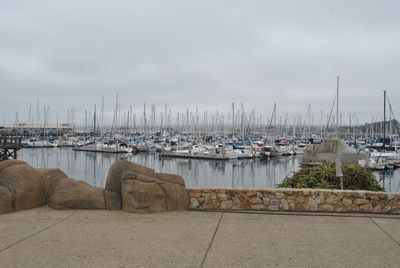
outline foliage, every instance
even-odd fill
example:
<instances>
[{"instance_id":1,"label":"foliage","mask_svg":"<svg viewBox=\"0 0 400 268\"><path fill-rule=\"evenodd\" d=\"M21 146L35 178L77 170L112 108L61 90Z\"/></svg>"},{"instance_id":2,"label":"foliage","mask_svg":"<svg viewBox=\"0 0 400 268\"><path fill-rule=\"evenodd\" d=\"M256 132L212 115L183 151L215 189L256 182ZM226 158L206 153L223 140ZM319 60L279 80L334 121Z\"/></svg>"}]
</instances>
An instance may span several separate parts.
<instances>
[{"instance_id":1,"label":"foliage","mask_svg":"<svg viewBox=\"0 0 400 268\"><path fill-rule=\"evenodd\" d=\"M334 163L325 163L314 167L306 167L293 174L293 176L285 178L282 183L278 185L278 187L289 188L311 188L334 189L340 189L340 179L336 177L336 169ZM343 188L349 190L359 190L384 191L377 181L371 171L356 164L345 164L342 166L343 178Z\"/></svg>"}]
</instances>

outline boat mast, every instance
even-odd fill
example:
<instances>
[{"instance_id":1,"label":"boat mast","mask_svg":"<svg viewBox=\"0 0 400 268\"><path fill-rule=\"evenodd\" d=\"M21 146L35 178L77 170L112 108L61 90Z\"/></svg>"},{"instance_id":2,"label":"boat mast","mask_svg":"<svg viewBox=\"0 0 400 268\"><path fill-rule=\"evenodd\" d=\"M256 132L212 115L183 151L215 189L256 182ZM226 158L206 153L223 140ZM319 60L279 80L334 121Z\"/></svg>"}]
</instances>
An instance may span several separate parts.
<instances>
[{"instance_id":1,"label":"boat mast","mask_svg":"<svg viewBox=\"0 0 400 268\"><path fill-rule=\"evenodd\" d=\"M385 148L385 144L386 132L386 91L384 91L384 110L383 125L383 148Z\"/></svg>"},{"instance_id":2,"label":"boat mast","mask_svg":"<svg viewBox=\"0 0 400 268\"><path fill-rule=\"evenodd\" d=\"M235 123L235 107L233 102L232 104L232 140L234 139Z\"/></svg>"},{"instance_id":3,"label":"boat mast","mask_svg":"<svg viewBox=\"0 0 400 268\"><path fill-rule=\"evenodd\" d=\"M94 118L93 119L94 123L93 127L94 125L93 132L94 130L94 134L95 136L97 131L96 126L96 104L94 104Z\"/></svg>"},{"instance_id":4,"label":"boat mast","mask_svg":"<svg viewBox=\"0 0 400 268\"><path fill-rule=\"evenodd\" d=\"M336 105L337 103L336 108L336 134L338 138L339 136L339 76L337 76L337 96Z\"/></svg>"}]
</instances>

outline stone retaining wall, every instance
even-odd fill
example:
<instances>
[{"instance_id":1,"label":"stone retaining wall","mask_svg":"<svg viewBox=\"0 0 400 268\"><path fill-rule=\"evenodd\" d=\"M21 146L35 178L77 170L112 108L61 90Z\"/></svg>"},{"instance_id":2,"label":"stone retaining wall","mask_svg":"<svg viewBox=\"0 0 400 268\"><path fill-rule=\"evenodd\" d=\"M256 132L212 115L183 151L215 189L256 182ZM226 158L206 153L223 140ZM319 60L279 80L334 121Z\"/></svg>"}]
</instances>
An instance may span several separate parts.
<instances>
[{"instance_id":1,"label":"stone retaining wall","mask_svg":"<svg viewBox=\"0 0 400 268\"><path fill-rule=\"evenodd\" d=\"M363 191L347 191L333 190L311 189L289 189L285 188L267 189L210 189L192 188L188 190L192 210L243 210L266 211L316 212L350 212L400 214L400 193L394 193Z\"/></svg>"}]
</instances>

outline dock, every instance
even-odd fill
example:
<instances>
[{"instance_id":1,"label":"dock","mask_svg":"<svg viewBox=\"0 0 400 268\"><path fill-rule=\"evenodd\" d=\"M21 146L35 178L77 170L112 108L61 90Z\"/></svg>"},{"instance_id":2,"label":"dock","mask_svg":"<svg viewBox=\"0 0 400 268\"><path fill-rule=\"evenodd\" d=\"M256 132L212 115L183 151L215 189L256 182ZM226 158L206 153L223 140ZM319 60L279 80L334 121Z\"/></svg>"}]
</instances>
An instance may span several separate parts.
<instances>
[{"instance_id":1,"label":"dock","mask_svg":"<svg viewBox=\"0 0 400 268\"><path fill-rule=\"evenodd\" d=\"M162 157L168 157L192 159L211 160L229 160L229 157L228 157L221 155L195 155L185 154L170 152L163 152L159 154Z\"/></svg>"},{"instance_id":2,"label":"dock","mask_svg":"<svg viewBox=\"0 0 400 268\"><path fill-rule=\"evenodd\" d=\"M17 151L21 149L22 147L21 142L21 138L19 137L0 137L0 161L6 160L11 158L16 160L17 156Z\"/></svg>"},{"instance_id":3,"label":"dock","mask_svg":"<svg viewBox=\"0 0 400 268\"><path fill-rule=\"evenodd\" d=\"M102 153L119 154L125 154L129 153L121 150L99 150L93 149L81 148L77 147L72 150L77 151L83 151L87 152Z\"/></svg>"}]
</instances>

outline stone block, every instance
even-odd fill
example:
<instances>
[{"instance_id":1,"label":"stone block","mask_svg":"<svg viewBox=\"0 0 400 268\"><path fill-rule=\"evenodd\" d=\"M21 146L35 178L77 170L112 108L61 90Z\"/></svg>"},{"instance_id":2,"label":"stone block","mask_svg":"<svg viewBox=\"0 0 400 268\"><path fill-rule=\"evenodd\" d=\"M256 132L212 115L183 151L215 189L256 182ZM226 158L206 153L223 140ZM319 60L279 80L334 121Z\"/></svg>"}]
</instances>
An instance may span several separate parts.
<instances>
[{"instance_id":1,"label":"stone block","mask_svg":"<svg viewBox=\"0 0 400 268\"><path fill-rule=\"evenodd\" d=\"M246 193L247 197L251 198L252 197L256 197L257 193L256 190L247 189L249 190L245 190L245 195Z\"/></svg>"},{"instance_id":2,"label":"stone block","mask_svg":"<svg viewBox=\"0 0 400 268\"><path fill-rule=\"evenodd\" d=\"M286 194L279 192L278 191L275 195L275 198L282 199L286 198Z\"/></svg>"},{"instance_id":3,"label":"stone block","mask_svg":"<svg viewBox=\"0 0 400 268\"><path fill-rule=\"evenodd\" d=\"M233 205L232 207L233 203L232 200L224 200L226 201L222 201L221 204L221 209L232 209Z\"/></svg>"},{"instance_id":4,"label":"stone block","mask_svg":"<svg viewBox=\"0 0 400 268\"><path fill-rule=\"evenodd\" d=\"M334 205L340 203L340 199L335 195L331 195L328 199L325 200L325 203L330 205Z\"/></svg>"},{"instance_id":5,"label":"stone block","mask_svg":"<svg viewBox=\"0 0 400 268\"><path fill-rule=\"evenodd\" d=\"M369 202L367 199L363 198L355 198L353 202L353 204L359 205L368 204Z\"/></svg>"},{"instance_id":6,"label":"stone block","mask_svg":"<svg viewBox=\"0 0 400 268\"><path fill-rule=\"evenodd\" d=\"M265 209L265 206L262 204L253 204L252 207L253 210L261 210Z\"/></svg>"},{"instance_id":7,"label":"stone block","mask_svg":"<svg viewBox=\"0 0 400 268\"><path fill-rule=\"evenodd\" d=\"M353 202L352 201L350 198L343 197L342 204L347 207L351 206Z\"/></svg>"},{"instance_id":8,"label":"stone block","mask_svg":"<svg viewBox=\"0 0 400 268\"><path fill-rule=\"evenodd\" d=\"M367 203L367 204L360 205L360 212L373 213L374 211L374 209L371 203Z\"/></svg>"},{"instance_id":9,"label":"stone block","mask_svg":"<svg viewBox=\"0 0 400 268\"><path fill-rule=\"evenodd\" d=\"M191 199L190 197L190 207L191 209L195 209L200 208L200 204L199 203L196 199L192 197Z\"/></svg>"},{"instance_id":10,"label":"stone block","mask_svg":"<svg viewBox=\"0 0 400 268\"><path fill-rule=\"evenodd\" d=\"M218 193L218 199L222 201L228 200L228 195L226 194Z\"/></svg>"},{"instance_id":11,"label":"stone block","mask_svg":"<svg viewBox=\"0 0 400 268\"><path fill-rule=\"evenodd\" d=\"M319 206L319 211L324 212L334 212L335 210L333 205L327 204L323 204Z\"/></svg>"},{"instance_id":12,"label":"stone block","mask_svg":"<svg viewBox=\"0 0 400 268\"><path fill-rule=\"evenodd\" d=\"M253 204L259 204L263 203L263 202L260 198L256 197L254 197L250 199L250 202Z\"/></svg>"},{"instance_id":13,"label":"stone block","mask_svg":"<svg viewBox=\"0 0 400 268\"><path fill-rule=\"evenodd\" d=\"M289 209L289 205L286 199L281 199L280 202L279 209L283 211L288 211Z\"/></svg>"},{"instance_id":14,"label":"stone block","mask_svg":"<svg viewBox=\"0 0 400 268\"><path fill-rule=\"evenodd\" d=\"M309 197L306 202L305 205L305 210L308 211L318 211L319 203L319 202L318 198L314 199L310 197Z\"/></svg>"}]
</instances>

